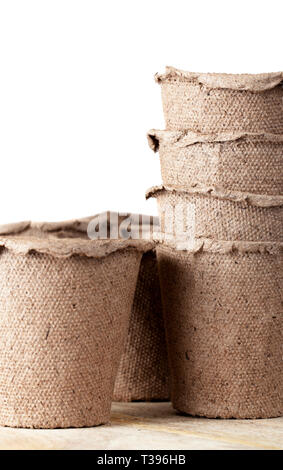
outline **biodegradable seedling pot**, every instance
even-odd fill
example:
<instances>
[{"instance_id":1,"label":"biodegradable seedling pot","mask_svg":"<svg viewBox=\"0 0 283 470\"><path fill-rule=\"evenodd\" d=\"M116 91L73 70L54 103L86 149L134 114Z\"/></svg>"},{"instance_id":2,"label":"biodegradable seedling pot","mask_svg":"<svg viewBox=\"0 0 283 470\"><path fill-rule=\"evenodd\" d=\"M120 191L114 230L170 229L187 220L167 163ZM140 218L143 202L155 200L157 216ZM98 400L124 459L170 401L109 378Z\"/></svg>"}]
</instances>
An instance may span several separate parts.
<instances>
[{"instance_id":1,"label":"biodegradable seedling pot","mask_svg":"<svg viewBox=\"0 0 283 470\"><path fill-rule=\"evenodd\" d=\"M169 359L171 374L171 397L174 408L184 413L212 418L266 418L282 416L283 412L282 315L282 244L217 242L207 241L199 244L194 251L178 251L172 247L159 244L157 248Z\"/></svg>"},{"instance_id":2,"label":"biodegradable seedling pot","mask_svg":"<svg viewBox=\"0 0 283 470\"><path fill-rule=\"evenodd\" d=\"M86 235L87 220L60 224L35 224L25 223L0 229L0 349L0 425L33 428L57 428L93 426L109 422L110 411L115 379L127 332L142 253L153 247L150 242L135 241L89 240Z\"/></svg>"},{"instance_id":3,"label":"biodegradable seedling pot","mask_svg":"<svg viewBox=\"0 0 283 470\"><path fill-rule=\"evenodd\" d=\"M197 188L210 187L220 190L238 191L269 195L283 195L283 135L240 133L199 134L189 131L165 131L151 130L148 134L149 145L155 152L159 150L162 179L165 185L177 187L187 191L192 187Z\"/></svg>"},{"instance_id":4,"label":"biodegradable seedling pot","mask_svg":"<svg viewBox=\"0 0 283 470\"><path fill-rule=\"evenodd\" d=\"M155 251L149 251L143 255L142 259L131 313L129 329L116 380L113 399L117 401L141 401L168 400L170 395L169 390L169 374L162 309L159 279L156 256Z\"/></svg>"},{"instance_id":5,"label":"biodegradable seedling pot","mask_svg":"<svg viewBox=\"0 0 283 470\"><path fill-rule=\"evenodd\" d=\"M252 132L265 132L279 134L283 134L283 112L282 108L283 90L282 86L283 72L260 74L240 74L236 75L230 74L195 73L182 71L168 66L165 73L156 75L157 82L161 84L163 105L167 130L184 130L189 129L196 132L209 133L229 131Z\"/></svg>"},{"instance_id":6,"label":"biodegradable seedling pot","mask_svg":"<svg viewBox=\"0 0 283 470\"><path fill-rule=\"evenodd\" d=\"M155 197L158 203L161 231L170 236L175 237L186 236L190 239L210 238L215 240L270 241L283 241L283 196L275 196L261 195L223 190L218 190L208 187L196 188L192 187L188 192L169 186L159 186L148 190L146 197Z\"/></svg>"}]
</instances>

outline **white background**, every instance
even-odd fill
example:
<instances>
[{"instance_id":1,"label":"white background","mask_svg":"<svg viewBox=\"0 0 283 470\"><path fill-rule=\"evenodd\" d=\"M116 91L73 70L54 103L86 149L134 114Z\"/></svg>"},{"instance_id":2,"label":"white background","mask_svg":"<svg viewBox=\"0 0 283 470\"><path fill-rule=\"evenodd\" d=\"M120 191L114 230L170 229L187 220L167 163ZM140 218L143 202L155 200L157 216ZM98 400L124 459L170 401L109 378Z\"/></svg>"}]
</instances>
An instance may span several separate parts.
<instances>
[{"instance_id":1,"label":"white background","mask_svg":"<svg viewBox=\"0 0 283 470\"><path fill-rule=\"evenodd\" d=\"M148 147L145 135L149 128L164 128L159 86L153 80L154 73L163 71L166 64L192 71L229 72L262 72L282 70L282 35L283 1L184 1L146 0L140 1L34 0L0 1L0 146L1 168L0 193L1 209L0 223L29 219L38 220L59 220L90 215L100 211L109 210L156 213L156 204L154 200L146 202L144 196L146 188L160 183L159 159Z\"/></svg>"}]
</instances>

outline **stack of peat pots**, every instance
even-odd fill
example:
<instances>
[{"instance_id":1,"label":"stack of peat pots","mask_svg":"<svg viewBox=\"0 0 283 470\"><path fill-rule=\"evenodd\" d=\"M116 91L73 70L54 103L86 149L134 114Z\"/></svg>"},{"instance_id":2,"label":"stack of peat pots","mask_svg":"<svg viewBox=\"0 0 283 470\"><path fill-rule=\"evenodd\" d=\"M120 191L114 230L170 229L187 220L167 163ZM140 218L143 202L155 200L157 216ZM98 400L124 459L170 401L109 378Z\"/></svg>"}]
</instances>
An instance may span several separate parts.
<instances>
[{"instance_id":1,"label":"stack of peat pots","mask_svg":"<svg viewBox=\"0 0 283 470\"><path fill-rule=\"evenodd\" d=\"M150 189L147 196L157 198L161 223L160 241L157 250L171 377L171 396L174 408L184 413L208 417L237 418L264 418L280 416L283 412L282 327L282 308L283 176L282 172L283 152L283 73L250 75L201 74L180 71L168 67L166 73L155 78L161 84L166 131L150 131L148 137L152 150L159 151L163 186Z\"/></svg>"}]
</instances>

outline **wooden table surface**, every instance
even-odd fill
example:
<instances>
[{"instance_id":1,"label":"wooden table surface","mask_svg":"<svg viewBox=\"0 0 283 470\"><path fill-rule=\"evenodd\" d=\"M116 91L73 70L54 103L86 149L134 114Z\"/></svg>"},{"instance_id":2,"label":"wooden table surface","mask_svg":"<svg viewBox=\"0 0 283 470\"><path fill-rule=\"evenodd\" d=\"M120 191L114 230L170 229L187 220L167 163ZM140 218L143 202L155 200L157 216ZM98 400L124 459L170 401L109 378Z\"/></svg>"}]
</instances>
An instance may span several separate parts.
<instances>
[{"instance_id":1,"label":"wooden table surface","mask_svg":"<svg viewBox=\"0 0 283 470\"><path fill-rule=\"evenodd\" d=\"M73 450L77 449L126 450L130 449L145 450L170 449L174 450L213 449L233 450L250 449L283 449L283 418L277 418L266 420L228 420L196 418L178 415L172 408L170 403L114 403L112 409L111 420L109 424L93 428L73 429L37 430L8 428L0 427L0 449L56 449L60 450L67 449Z\"/></svg>"}]
</instances>

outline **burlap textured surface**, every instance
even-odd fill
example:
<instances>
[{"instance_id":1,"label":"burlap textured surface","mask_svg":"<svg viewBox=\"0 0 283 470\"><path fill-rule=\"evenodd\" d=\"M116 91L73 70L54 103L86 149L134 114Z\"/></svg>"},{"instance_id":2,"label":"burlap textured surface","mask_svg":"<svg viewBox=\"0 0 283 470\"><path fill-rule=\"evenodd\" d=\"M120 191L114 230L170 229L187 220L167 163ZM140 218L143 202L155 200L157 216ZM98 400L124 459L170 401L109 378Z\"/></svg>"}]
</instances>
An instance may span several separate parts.
<instances>
[{"instance_id":1,"label":"burlap textured surface","mask_svg":"<svg viewBox=\"0 0 283 470\"><path fill-rule=\"evenodd\" d=\"M161 230L163 233L171 234L175 237L187 236L192 239L205 238L220 240L265 241L283 241L283 196L263 196L226 193L218 193L206 188L201 192L192 188L190 192L178 191L171 187L154 187L147 192L147 197L153 197L157 199Z\"/></svg>"},{"instance_id":2,"label":"burlap textured surface","mask_svg":"<svg viewBox=\"0 0 283 470\"><path fill-rule=\"evenodd\" d=\"M157 400L169 400L169 380L168 365L162 309L159 279L155 249L143 254L141 262L130 319L128 332L115 384L113 400L118 401L129 401L142 400L146 401ZM100 215L101 224L107 224L107 237L115 232L115 225L118 226L117 237L123 238L136 235L152 239L155 227L158 223L158 219L151 216L147 217L140 214L120 214L113 212L108 212Z\"/></svg>"},{"instance_id":3,"label":"burlap textured surface","mask_svg":"<svg viewBox=\"0 0 283 470\"><path fill-rule=\"evenodd\" d=\"M24 229L15 228L18 234L1 236L0 243L0 425L18 427L47 428L92 426L108 422L115 379L127 331L141 257L144 251L152 248L152 244L136 241L94 241L83 239L75 224L66 230L72 232L73 238L65 238L65 225L49 232L46 225L27 224Z\"/></svg>"},{"instance_id":4,"label":"burlap textured surface","mask_svg":"<svg viewBox=\"0 0 283 470\"><path fill-rule=\"evenodd\" d=\"M283 95L282 83L283 79L283 72L253 75L245 74L241 75L223 74L205 74L186 72L167 66L165 74L157 75L156 80L161 84L162 92L163 107L167 129L173 130L188 129L196 132L209 133L227 131L254 132L265 132L279 134L283 134L283 109L282 105Z\"/></svg>"},{"instance_id":5,"label":"burlap textured surface","mask_svg":"<svg viewBox=\"0 0 283 470\"><path fill-rule=\"evenodd\" d=\"M149 145L155 151L159 151L162 179L164 184L178 187L184 190L196 187L210 186L214 188L271 195L283 195L283 135L265 134L231 134L226 133L207 135L198 134L187 131L162 131L152 130L148 132Z\"/></svg>"},{"instance_id":6,"label":"burlap textured surface","mask_svg":"<svg viewBox=\"0 0 283 470\"><path fill-rule=\"evenodd\" d=\"M169 374L161 300L159 280L156 257L155 252L151 251L143 255L140 268L130 320L130 324L126 341L115 384L114 395L114 400L119 401L128 401L141 400L145 401L160 400L169 400Z\"/></svg>"},{"instance_id":7,"label":"burlap textured surface","mask_svg":"<svg viewBox=\"0 0 283 470\"><path fill-rule=\"evenodd\" d=\"M282 324L282 244L272 246L252 243L223 245L211 243L207 249L203 246L195 252L185 252L176 250L164 245L157 246L157 255L159 264L171 377L171 398L175 409L188 414L217 418L267 418L281 416L283 412Z\"/></svg>"}]
</instances>

